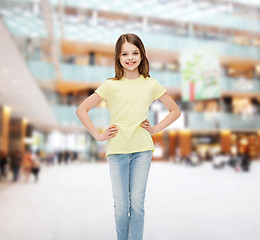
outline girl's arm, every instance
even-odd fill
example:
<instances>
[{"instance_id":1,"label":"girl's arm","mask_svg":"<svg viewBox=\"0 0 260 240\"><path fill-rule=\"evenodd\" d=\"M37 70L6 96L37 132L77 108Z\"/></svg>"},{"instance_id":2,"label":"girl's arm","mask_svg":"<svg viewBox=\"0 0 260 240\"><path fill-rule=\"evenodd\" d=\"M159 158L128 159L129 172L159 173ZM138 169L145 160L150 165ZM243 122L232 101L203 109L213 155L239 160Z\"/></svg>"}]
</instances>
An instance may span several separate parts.
<instances>
[{"instance_id":1,"label":"girl's arm","mask_svg":"<svg viewBox=\"0 0 260 240\"><path fill-rule=\"evenodd\" d=\"M168 115L160 122L154 126L152 127L151 127L149 122L147 119L141 123L141 127L142 127L148 131L149 131L151 135L153 135L159 132L170 125L171 124L178 118L180 117L181 113L176 103L175 102L168 93L164 93L159 99L166 107L169 111Z\"/></svg>"},{"instance_id":2,"label":"girl's arm","mask_svg":"<svg viewBox=\"0 0 260 240\"><path fill-rule=\"evenodd\" d=\"M100 133L95 127L90 118L88 113L93 107L99 103L102 99L97 93L94 93L88 97L81 103L76 111L76 113L79 119L88 131L96 140L100 141L104 141L110 138L115 137L118 131L117 127L114 125L110 126L104 133Z\"/></svg>"}]
</instances>

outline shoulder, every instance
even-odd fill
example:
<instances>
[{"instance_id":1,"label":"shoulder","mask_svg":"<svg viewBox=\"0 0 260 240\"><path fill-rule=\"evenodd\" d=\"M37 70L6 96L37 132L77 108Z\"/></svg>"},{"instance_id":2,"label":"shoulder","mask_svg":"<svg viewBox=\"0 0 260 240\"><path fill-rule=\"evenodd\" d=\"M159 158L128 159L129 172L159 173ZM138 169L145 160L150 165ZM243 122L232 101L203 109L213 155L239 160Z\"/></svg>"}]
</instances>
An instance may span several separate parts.
<instances>
[{"instance_id":1,"label":"shoulder","mask_svg":"<svg viewBox=\"0 0 260 240\"><path fill-rule=\"evenodd\" d=\"M147 77L143 79L147 80L147 83L154 84L158 83L157 79L151 77Z\"/></svg>"},{"instance_id":2,"label":"shoulder","mask_svg":"<svg viewBox=\"0 0 260 240\"><path fill-rule=\"evenodd\" d=\"M121 81L114 78L110 78L108 79L107 79L102 83L107 84L108 84L108 85Z\"/></svg>"},{"instance_id":3,"label":"shoulder","mask_svg":"<svg viewBox=\"0 0 260 240\"><path fill-rule=\"evenodd\" d=\"M102 87L111 85L114 81L111 79L107 79L102 82L98 84L100 85L98 86L102 86Z\"/></svg>"},{"instance_id":4,"label":"shoulder","mask_svg":"<svg viewBox=\"0 0 260 240\"><path fill-rule=\"evenodd\" d=\"M109 78L104 81L107 81L114 82L121 81L115 78Z\"/></svg>"},{"instance_id":5,"label":"shoulder","mask_svg":"<svg viewBox=\"0 0 260 240\"><path fill-rule=\"evenodd\" d=\"M156 81L156 79L150 76L151 77L146 76L148 77L142 77L145 79L151 81Z\"/></svg>"}]
</instances>

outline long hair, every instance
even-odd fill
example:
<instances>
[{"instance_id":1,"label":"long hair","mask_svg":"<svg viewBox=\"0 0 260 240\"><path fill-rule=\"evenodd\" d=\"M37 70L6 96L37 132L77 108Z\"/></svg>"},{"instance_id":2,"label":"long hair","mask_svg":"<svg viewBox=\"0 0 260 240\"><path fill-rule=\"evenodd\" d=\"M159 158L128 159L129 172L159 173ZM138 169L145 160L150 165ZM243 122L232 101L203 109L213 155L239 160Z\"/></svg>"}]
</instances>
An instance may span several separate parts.
<instances>
[{"instance_id":1,"label":"long hair","mask_svg":"<svg viewBox=\"0 0 260 240\"><path fill-rule=\"evenodd\" d=\"M148 60L146 56L145 48L140 38L136 35L131 33L126 33L128 34L122 34L118 39L115 46L115 59L114 57L115 63L115 77L109 79L120 80L124 75L124 70L120 62L120 56L122 48L123 43L128 42L135 45L139 50L141 55L141 61L138 67L138 69L139 73L143 75L146 79L146 77L150 77L149 72L149 64Z\"/></svg>"}]
</instances>

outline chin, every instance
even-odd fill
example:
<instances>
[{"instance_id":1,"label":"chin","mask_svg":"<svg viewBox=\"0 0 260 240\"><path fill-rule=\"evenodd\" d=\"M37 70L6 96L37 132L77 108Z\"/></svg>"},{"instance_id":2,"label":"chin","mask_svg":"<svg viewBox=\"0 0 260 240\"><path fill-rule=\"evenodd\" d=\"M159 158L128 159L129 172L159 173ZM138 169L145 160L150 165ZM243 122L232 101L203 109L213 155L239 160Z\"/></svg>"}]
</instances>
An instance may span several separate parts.
<instances>
[{"instance_id":1,"label":"chin","mask_svg":"<svg viewBox=\"0 0 260 240\"><path fill-rule=\"evenodd\" d=\"M124 67L124 68L129 71L133 71L137 69L137 67L131 67L128 66Z\"/></svg>"}]
</instances>

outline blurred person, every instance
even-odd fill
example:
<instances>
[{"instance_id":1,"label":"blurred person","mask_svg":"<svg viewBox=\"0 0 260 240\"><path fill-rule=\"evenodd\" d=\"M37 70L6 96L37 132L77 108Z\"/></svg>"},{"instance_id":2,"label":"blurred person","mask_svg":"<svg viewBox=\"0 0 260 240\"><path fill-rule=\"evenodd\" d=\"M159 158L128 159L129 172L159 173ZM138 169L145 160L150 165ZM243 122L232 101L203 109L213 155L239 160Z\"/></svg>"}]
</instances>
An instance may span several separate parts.
<instances>
[{"instance_id":1,"label":"blurred person","mask_svg":"<svg viewBox=\"0 0 260 240\"><path fill-rule=\"evenodd\" d=\"M47 166L51 165L55 165L54 164L55 153L53 152L47 154L46 159Z\"/></svg>"},{"instance_id":2,"label":"blurred person","mask_svg":"<svg viewBox=\"0 0 260 240\"><path fill-rule=\"evenodd\" d=\"M76 150L73 155L73 161L77 161L78 159L78 152Z\"/></svg>"},{"instance_id":3,"label":"blurred person","mask_svg":"<svg viewBox=\"0 0 260 240\"><path fill-rule=\"evenodd\" d=\"M51 158L50 158L52 166L53 165L54 165L56 161L57 156L56 152L53 151L51 154Z\"/></svg>"},{"instance_id":4,"label":"blurred person","mask_svg":"<svg viewBox=\"0 0 260 240\"><path fill-rule=\"evenodd\" d=\"M212 159L212 163L214 168L218 169L222 168L224 164L223 163L221 155L221 153L219 152L215 154Z\"/></svg>"},{"instance_id":5,"label":"blurred person","mask_svg":"<svg viewBox=\"0 0 260 240\"><path fill-rule=\"evenodd\" d=\"M6 172L6 166L8 163L8 157L6 153L4 152L6 151L0 151L0 179L4 178L5 180L7 175Z\"/></svg>"},{"instance_id":6,"label":"blurred person","mask_svg":"<svg viewBox=\"0 0 260 240\"><path fill-rule=\"evenodd\" d=\"M166 91L166 90L157 80L150 77L149 72L149 65L144 46L140 38L134 34L122 34L117 40L115 48L115 77L108 79L95 90L95 92L88 97L81 103L76 112L79 119L86 128L95 139L102 142L107 140L107 144L106 155L108 158L114 202L114 213L117 235L118 240L128 239L131 240L139 240L143 239L144 220L144 202L147 182L151 163L152 153L155 150L153 141L151 136L161 131L175 121L180 115L180 110L175 102ZM89 117L88 112L103 99L108 102L108 109L110 113L110 126L102 133L97 130ZM169 111L168 115L160 122L152 127L147 118L148 108L155 99L160 99Z\"/></svg>"},{"instance_id":7,"label":"blurred person","mask_svg":"<svg viewBox=\"0 0 260 240\"><path fill-rule=\"evenodd\" d=\"M186 157L186 164L193 166L197 166L202 163L202 159L200 155L194 150Z\"/></svg>"},{"instance_id":8,"label":"blurred person","mask_svg":"<svg viewBox=\"0 0 260 240\"><path fill-rule=\"evenodd\" d=\"M29 37L28 37L25 42L25 56L27 60L32 59L35 57L35 47L33 41L33 39Z\"/></svg>"},{"instance_id":9,"label":"blurred person","mask_svg":"<svg viewBox=\"0 0 260 240\"><path fill-rule=\"evenodd\" d=\"M173 159L173 162L176 163L181 163L182 162L181 151L179 145L176 149Z\"/></svg>"},{"instance_id":10,"label":"blurred person","mask_svg":"<svg viewBox=\"0 0 260 240\"><path fill-rule=\"evenodd\" d=\"M208 148L205 155L206 160L211 161L213 157L213 153L211 148Z\"/></svg>"},{"instance_id":11,"label":"blurred person","mask_svg":"<svg viewBox=\"0 0 260 240\"><path fill-rule=\"evenodd\" d=\"M31 171L34 176L35 180L35 182L38 182L38 175L40 171L40 157L39 159L40 153L38 152L36 152L33 157L32 160L32 164Z\"/></svg>"},{"instance_id":12,"label":"blurred person","mask_svg":"<svg viewBox=\"0 0 260 240\"><path fill-rule=\"evenodd\" d=\"M251 158L250 157L248 153L249 152L247 152L243 154L241 160L241 165L240 163L241 170L248 172L250 169Z\"/></svg>"},{"instance_id":13,"label":"blurred person","mask_svg":"<svg viewBox=\"0 0 260 240\"><path fill-rule=\"evenodd\" d=\"M44 163L46 159L46 155L45 151L41 150L40 149L40 153L39 157L41 164L43 161Z\"/></svg>"},{"instance_id":14,"label":"blurred person","mask_svg":"<svg viewBox=\"0 0 260 240\"><path fill-rule=\"evenodd\" d=\"M10 157L10 164L11 170L13 174L13 182L14 182L18 181L20 168L22 163L22 155L20 151L18 150L14 150L16 151L11 152Z\"/></svg>"},{"instance_id":15,"label":"blurred person","mask_svg":"<svg viewBox=\"0 0 260 240\"><path fill-rule=\"evenodd\" d=\"M73 163L77 161L78 159L78 152L74 151L72 151L71 154L71 160Z\"/></svg>"},{"instance_id":16,"label":"blurred person","mask_svg":"<svg viewBox=\"0 0 260 240\"><path fill-rule=\"evenodd\" d=\"M221 151L222 152L218 152L214 157L213 155L213 161L212 159L213 166L215 169L219 169L224 168L225 165L229 162L229 158L228 154L225 154L225 153Z\"/></svg>"},{"instance_id":17,"label":"blurred person","mask_svg":"<svg viewBox=\"0 0 260 240\"><path fill-rule=\"evenodd\" d=\"M63 155L63 154L60 150L57 155L58 155L58 164L61 164L62 163Z\"/></svg>"},{"instance_id":18,"label":"blurred person","mask_svg":"<svg viewBox=\"0 0 260 240\"><path fill-rule=\"evenodd\" d=\"M91 134L90 138L90 142L89 155L89 159L90 161L94 161L98 160L98 145L96 140Z\"/></svg>"},{"instance_id":19,"label":"blurred person","mask_svg":"<svg viewBox=\"0 0 260 240\"><path fill-rule=\"evenodd\" d=\"M234 166L235 171L237 172L244 171L248 172L250 169L251 159L249 154L248 151L245 151L245 152L238 154L236 164Z\"/></svg>"},{"instance_id":20,"label":"blurred person","mask_svg":"<svg viewBox=\"0 0 260 240\"><path fill-rule=\"evenodd\" d=\"M65 150L64 153L64 161L66 165L69 163L70 159L70 152L67 150Z\"/></svg>"},{"instance_id":21,"label":"blurred person","mask_svg":"<svg viewBox=\"0 0 260 240\"><path fill-rule=\"evenodd\" d=\"M31 150L27 150L24 155L22 161L22 165L24 177L24 182L28 182L30 177L32 166L32 155Z\"/></svg>"},{"instance_id":22,"label":"blurred person","mask_svg":"<svg viewBox=\"0 0 260 240\"><path fill-rule=\"evenodd\" d=\"M229 166L234 168L238 165L239 161L239 157L237 153L238 153L237 148L234 144L233 146L231 146L230 156L229 157L228 164Z\"/></svg>"}]
</instances>

